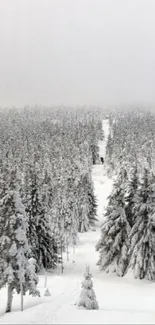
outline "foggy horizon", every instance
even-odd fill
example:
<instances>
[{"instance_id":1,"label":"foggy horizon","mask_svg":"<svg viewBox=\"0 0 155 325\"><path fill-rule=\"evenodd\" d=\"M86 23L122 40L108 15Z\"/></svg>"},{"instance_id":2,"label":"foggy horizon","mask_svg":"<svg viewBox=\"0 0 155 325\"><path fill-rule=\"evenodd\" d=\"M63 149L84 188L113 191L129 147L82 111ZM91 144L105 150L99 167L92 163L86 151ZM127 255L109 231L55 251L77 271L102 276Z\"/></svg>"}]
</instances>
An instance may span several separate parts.
<instances>
[{"instance_id":1,"label":"foggy horizon","mask_svg":"<svg viewBox=\"0 0 155 325\"><path fill-rule=\"evenodd\" d=\"M128 105L146 106L155 104L155 40L154 36L155 24L155 0L149 0L69 0L0 0L0 42L1 46L0 75L0 106L14 106L18 107L26 105L71 106L95 106L110 107Z\"/></svg>"}]
</instances>

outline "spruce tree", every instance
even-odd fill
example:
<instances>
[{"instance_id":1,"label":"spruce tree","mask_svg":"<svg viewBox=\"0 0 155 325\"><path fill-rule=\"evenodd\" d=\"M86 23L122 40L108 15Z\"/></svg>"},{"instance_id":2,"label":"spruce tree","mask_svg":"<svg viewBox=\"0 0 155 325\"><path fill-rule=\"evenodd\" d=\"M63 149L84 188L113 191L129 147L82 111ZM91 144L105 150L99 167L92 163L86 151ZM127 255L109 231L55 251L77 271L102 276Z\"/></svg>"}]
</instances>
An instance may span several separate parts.
<instances>
[{"instance_id":1,"label":"spruce tree","mask_svg":"<svg viewBox=\"0 0 155 325\"><path fill-rule=\"evenodd\" d=\"M88 193L89 209L89 222L90 226L94 227L95 221L97 221L97 205L96 198L94 192L93 184L91 180L90 179L88 189Z\"/></svg>"},{"instance_id":2,"label":"spruce tree","mask_svg":"<svg viewBox=\"0 0 155 325\"><path fill-rule=\"evenodd\" d=\"M8 160L7 160L3 162L1 160L0 165L0 199L2 199L5 195L6 194L9 187L10 179L10 170Z\"/></svg>"},{"instance_id":3,"label":"spruce tree","mask_svg":"<svg viewBox=\"0 0 155 325\"><path fill-rule=\"evenodd\" d=\"M41 197L41 207L42 205L41 215L39 219L38 226L38 235L40 239L39 243L42 257L42 263L44 267L49 268L55 268L57 263L58 258L57 251L57 247L55 239L52 232L53 211L52 210L53 197L53 193L52 174L50 161L47 154L45 156L45 160L44 164L42 182L40 199Z\"/></svg>"},{"instance_id":4,"label":"spruce tree","mask_svg":"<svg viewBox=\"0 0 155 325\"><path fill-rule=\"evenodd\" d=\"M83 232L88 231L88 230L90 227L95 225L95 221L97 221L96 215L97 211L96 199L94 193L94 191L90 174L89 173L85 173L81 175L81 179L80 180L78 193L79 197L78 202L79 222L79 232Z\"/></svg>"},{"instance_id":5,"label":"spruce tree","mask_svg":"<svg viewBox=\"0 0 155 325\"><path fill-rule=\"evenodd\" d=\"M69 254L68 248L70 244L71 244L74 248L77 243L78 239L78 227L77 210L76 203L74 199L74 197L70 192L68 199L66 196L66 203L64 206L64 236L65 246L67 254L67 260L69 260L69 259L68 252Z\"/></svg>"},{"instance_id":6,"label":"spruce tree","mask_svg":"<svg viewBox=\"0 0 155 325\"><path fill-rule=\"evenodd\" d=\"M138 169L136 164L135 166L133 166L130 173L129 174L129 179L127 183L125 197L125 210L128 222L129 222L131 228L133 227L135 219L134 214L133 208L135 204L137 195L137 191L139 184L139 182Z\"/></svg>"},{"instance_id":7,"label":"spruce tree","mask_svg":"<svg viewBox=\"0 0 155 325\"><path fill-rule=\"evenodd\" d=\"M99 309L99 307L96 298L95 292L93 288L92 275L90 272L89 267L90 266L86 266L86 270L84 274L84 279L82 283L82 290L78 301L77 304L78 307L83 307L89 310L95 310Z\"/></svg>"},{"instance_id":8,"label":"spruce tree","mask_svg":"<svg viewBox=\"0 0 155 325\"><path fill-rule=\"evenodd\" d=\"M92 161L93 165L96 164L99 160L99 147L97 143L97 140L93 138L92 137L91 142L89 148L92 158Z\"/></svg>"},{"instance_id":9,"label":"spruce tree","mask_svg":"<svg viewBox=\"0 0 155 325\"><path fill-rule=\"evenodd\" d=\"M28 237L32 252L32 256L36 259L37 263L37 271L39 271L42 267L47 268L53 268L56 266L57 256L57 249L56 244L52 235L51 226L50 227L51 210L49 206L49 193L47 193L47 188L48 184L46 183L44 178L40 175L40 167L37 163L33 163L35 164L29 166L28 191L25 199L26 205L26 209L28 216Z\"/></svg>"},{"instance_id":10,"label":"spruce tree","mask_svg":"<svg viewBox=\"0 0 155 325\"><path fill-rule=\"evenodd\" d=\"M38 238L38 259L40 267L42 267L42 266L46 269L55 268L57 263L57 248L56 243L52 235L52 232L50 226L49 215L48 215L46 207L42 206L42 208L40 212L40 215L38 219L38 223L36 227L37 234Z\"/></svg>"},{"instance_id":11,"label":"spruce tree","mask_svg":"<svg viewBox=\"0 0 155 325\"><path fill-rule=\"evenodd\" d=\"M109 269L113 270L118 276L122 276L126 273L128 265L128 259L129 239L130 228L125 211L125 201L124 197L125 191L123 181L125 181L124 176L124 171L121 171L116 181L115 181L113 190L111 196L109 197L109 201L101 230L101 237L96 246L96 250L99 251L99 259L97 265L103 270L109 271Z\"/></svg>"},{"instance_id":12,"label":"spruce tree","mask_svg":"<svg viewBox=\"0 0 155 325\"><path fill-rule=\"evenodd\" d=\"M155 203L154 205L155 199L155 176L151 175L148 169L144 169L144 170L139 188L137 190L137 200L134 205L133 210L135 221L130 234L131 247L130 250L130 265L133 270L135 279L136 278L142 279L145 278L149 280L155 280Z\"/></svg>"},{"instance_id":13,"label":"spruce tree","mask_svg":"<svg viewBox=\"0 0 155 325\"><path fill-rule=\"evenodd\" d=\"M107 140L106 149L106 162L108 163L109 169L109 173L113 172L114 168L114 164L113 151L113 146L114 140L112 136L112 131L110 130Z\"/></svg>"},{"instance_id":14,"label":"spruce tree","mask_svg":"<svg viewBox=\"0 0 155 325\"><path fill-rule=\"evenodd\" d=\"M37 282L38 284L38 279L35 273L35 268L31 267L29 262L29 258L31 253L30 248L28 244L27 234L27 230L28 224L24 206L23 205L21 199L18 185L16 185L15 172L12 173L13 178L10 184L10 188L5 195L0 201L0 272L1 276L0 281L0 289L7 284L8 286L8 300L7 304L6 313L11 311L13 292L14 288L17 292L17 293L21 293L21 301L23 301L23 297L27 291L34 296L40 294L36 288ZM23 309L23 302L22 303L21 310Z\"/></svg>"},{"instance_id":15,"label":"spruce tree","mask_svg":"<svg viewBox=\"0 0 155 325\"><path fill-rule=\"evenodd\" d=\"M39 179L39 174L37 174L34 163L30 163L28 167L27 168L25 178L26 178L25 183L27 183L25 196L24 200L26 208L26 212L28 216L28 236L29 242L31 249L33 258L35 258L37 262L37 271L39 271L41 266L41 262L39 246L39 238L37 232L37 228L39 221L41 206L39 199L39 190L40 186Z\"/></svg>"}]
</instances>

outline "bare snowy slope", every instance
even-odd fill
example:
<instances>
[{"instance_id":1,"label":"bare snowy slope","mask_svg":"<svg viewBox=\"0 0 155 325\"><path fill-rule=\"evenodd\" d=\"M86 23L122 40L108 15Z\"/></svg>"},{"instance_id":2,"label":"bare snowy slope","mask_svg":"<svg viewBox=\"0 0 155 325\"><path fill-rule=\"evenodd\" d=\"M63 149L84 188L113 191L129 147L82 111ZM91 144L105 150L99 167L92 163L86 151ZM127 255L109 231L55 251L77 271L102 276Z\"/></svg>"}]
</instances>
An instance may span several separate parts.
<instances>
[{"instance_id":1,"label":"bare snowy slope","mask_svg":"<svg viewBox=\"0 0 155 325\"><path fill-rule=\"evenodd\" d=\"M0 324L7 324L13 323L22 324L112 324L129 324L133 323L140 324L155 324L155 285L144 280L142 281L135 280L129 275L123 278L119 278L113 275L108 275L99 271L96 265L98 254L95 250L95 245L100 236L100 225L102 221L104 208L107 203L107 198L111 191L112 187L112 180L107 177L103 165L94 165L92 172L92 176L95 188L95 192L98 202L98 217L99 221L96 226L96 231L89 231L88 233L80 234L80 241L75 253L70 248L70 258L69 262L65 261L65 265L64 274L54 272L48 275L48 287L51 293L51 297L44 297L44 276L40 276L39 287L41 294L41 298L34 298L26 296L24 300L24 311L20 313L20 297L15 295L13 303L13 313L2 315L6 304L6 289L0 290ZM94 311L78 309L75 305L81 290L81 282L85 268L86 263L90 265L93 276L94 287L99 305L99 310ZM108 134L108 120L103 120L103 128L105 132L105 139L99 143L101 156L105 156L105 147Z\"/></svg>"}]
</instances>

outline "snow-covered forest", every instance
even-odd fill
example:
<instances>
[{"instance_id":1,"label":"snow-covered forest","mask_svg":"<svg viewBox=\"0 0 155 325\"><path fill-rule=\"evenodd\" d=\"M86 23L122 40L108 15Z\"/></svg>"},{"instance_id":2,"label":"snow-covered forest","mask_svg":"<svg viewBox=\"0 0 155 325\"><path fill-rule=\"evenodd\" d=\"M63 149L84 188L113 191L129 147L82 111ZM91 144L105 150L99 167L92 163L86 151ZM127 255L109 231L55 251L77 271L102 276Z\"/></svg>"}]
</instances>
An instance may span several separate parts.
<instances>
[{"instance_id":1,"label":"snow-covered forest","mask_svg":"<svg viewBox=\"0 0 155 325\"><path fill-rule=\"evenodd\" d=\"M110 308L105 305L106 296L109 296L109 304L112 309L111 293L115 295L114 288L116 284L119 292L121 284L126 288L121 298L128 303L128 295L132 295L137 286L134 279L143 280L144 286L140 285L138 294L145 288L147 296L144 291L141 299L144 307L146 298L150 295L150 304L154 304L155 296L153 295L155 275L155 204L154 145L155 115L150 111L140 110L116 111L106 112L99 109L68 109L31 108L27 107L23 109L9 109L0 111L0 262L0 299L3 300L1 312L0 323L6 322L33 323L41 322L48 323L64 323L64 314L68 323L84 323L87 316L85 309L94 309L95 316L91 316L90 323L104 323L108 323L118 316L118 322L125 321L124 317L116 312L105 316L104 312ZM132 316L130 310L125 312L129 322L148 321L152 322L152 314L145 311L145 316L139 318L138 312ZM117 308L116 297L113 309L125 309L121 306ZM83 272L85 277L81 294L81 283ZM131 281L133 288L129 290L127 284ZM151 289L146 287L147 283L152 283ZM58 316L58 310L62 311L62 316ZM95 289L91 279L93 274ZM70 318L66 308L70 308ZM34 305L30 314L29 307ZM23 311L19 318L19 310Z\"/></svg>"},{"instance_id":2,"label":"snow-covered forest","mask_svg":"<svg viewBox=\"0 0 155 325\"><path fill-rule=\"evenodd\" d=\"M21 290L20 284L24 294L28 289L31 294L37 294L33 287L37 282L34 272L29 277L29 258L34 259L37 273L43 269L50 269L55 268L60 264L63 273L63 253L68 254L68 246L72 245L74 250L78 240L78 233L87 231L93 226L96 219L96 199L94 193L94 187L91 176L91 165L99 162L99 152L98 141L103 139L102 121L99 112L87 110L76 110L72 111L65 109L32 109L26 108L22 110L2 110L0 118L0 137L1 141L0 148L0 254L0 271L1 275L0 288L9 283L9 290L16 289L18 294ZM11 311L11 302L7 303L7 311ZM10 295L8 292L8 300Z\"/></svg>"},{"instance_id":3,"label":"snow-covered forest","mask_svg":"<svg viewBox=\"0 0 155 325\"><path fill-rule=\"evenodd\" d=\"M155 0L6 0L0 0L0 207L0 324L155 324L155 88Z\"/></svg>"}]
</instances>

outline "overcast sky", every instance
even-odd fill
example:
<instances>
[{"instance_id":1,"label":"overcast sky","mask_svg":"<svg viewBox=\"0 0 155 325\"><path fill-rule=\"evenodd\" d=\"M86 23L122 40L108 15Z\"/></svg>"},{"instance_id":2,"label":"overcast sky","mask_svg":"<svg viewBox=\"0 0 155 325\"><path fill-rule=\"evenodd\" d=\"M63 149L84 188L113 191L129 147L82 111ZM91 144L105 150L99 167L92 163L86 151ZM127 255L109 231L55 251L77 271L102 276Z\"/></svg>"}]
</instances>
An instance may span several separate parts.
<instances>
[{"instance_id":1,"label":"overcast sky","mask_svg":"<svg viewBox=\"0 0 155 325\"><path fill-rule=\"evenodd\" d=\"M155 0L24 0L0 0L0 105L18 106L26 104L69 105L113 105L145 103L155 103Z\"/></svg>"}]
</instances>

